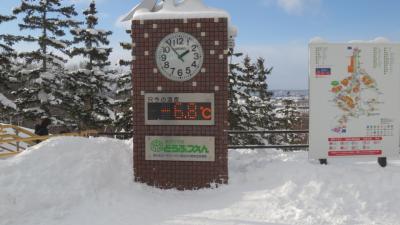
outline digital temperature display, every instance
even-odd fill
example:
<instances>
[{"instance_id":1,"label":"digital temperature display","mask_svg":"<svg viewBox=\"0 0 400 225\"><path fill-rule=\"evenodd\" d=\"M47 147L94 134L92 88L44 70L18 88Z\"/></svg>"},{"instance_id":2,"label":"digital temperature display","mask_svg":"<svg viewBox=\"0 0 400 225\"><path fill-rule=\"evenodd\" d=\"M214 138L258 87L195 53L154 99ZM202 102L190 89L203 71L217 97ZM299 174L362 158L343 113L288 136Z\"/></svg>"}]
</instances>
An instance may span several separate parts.
<instances>
[{"instance_id":1,"label":"digital temperature display","mask_svg":"<svg viewBox=\"0 0 400 225\"><path fill-rule=\"evenodd\" d=\"M214 94L204 93L149 93L145 95L145 124L148 125L214 125Z\"/></svg>"},{"instance_id":2,"label":"digital temperature display","mask_svg":"<svg viewBox=\"0 0 400 225\"><path fill-rule=\"evenodd\" d=\"M196 121L203 120L212 120L212 112L211 103L197 102L176 102L174 103L148 103L148 120L198 120Z\"/></svg>"}]
</instances>

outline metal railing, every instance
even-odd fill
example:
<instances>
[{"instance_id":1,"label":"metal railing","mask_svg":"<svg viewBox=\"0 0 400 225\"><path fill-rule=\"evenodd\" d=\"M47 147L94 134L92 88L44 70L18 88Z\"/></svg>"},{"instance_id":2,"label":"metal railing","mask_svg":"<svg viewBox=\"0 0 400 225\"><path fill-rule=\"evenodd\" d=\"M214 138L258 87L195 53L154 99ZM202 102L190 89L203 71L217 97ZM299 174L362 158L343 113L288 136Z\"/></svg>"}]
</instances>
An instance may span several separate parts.
<instances>
[{"instance_id":1,"label":"metal railing","mask_svg":"<svg viewBox=\"0 0 400 225\"><path fill-rule=\"evenodd\" d=\"M310 144L286 144L284 145L229 145L228 148L231 149L301 149L308 148ZM307 130L263 130L245 131L231 130L227 130L228 135L231 134L307 134L310 132Z\"/></svg>"},{"instance_id":2,"label":"metal railing","mask_svg":"<svg viewBox=\"0 0 400 225\"><path fill-rule=\"evenodd\" d=\"M66 133L58 135L38 136L29 131L13 125L0 125L0 147L4 152L0 152L0 158L15 155L25 150L25 148L36 144L36 141L45 140L52 137L63 136L111 136L115 138L122 139L127 139L132 138L133 134L132 132L99 132L92 130L74 133ZM287 145L229 145L228 148L231 149L302 149L310 147L308 144L289 144ZM308 130L268 130L246 131L230 130L226 130L227 134L233 135L240 134L308 134ZM12 134L5 132L5 129L12 129L16 132ZM27 147L22 147L20 143L24 143ZM23 133L25 137L18 136ZM4 146L4 144L8 144L8 146Z\"/></svg>"},{"instance_id":3,"label":"metal railing","mask_svg":"<svg viewBox=\"0 0 400 225\"><path fill-rule=\"evenodd\" d=\"M296 144L292 145L229 145L228 148L231 149L302 149L307 148L310 146L307 144Z\"/></svg>"},{"instance_id":4,"label":"metal railing","mask_svg":"<svg viewBox=\"0 0 400 225\"><path fill-rule=\"evenodd\" d=\"M291 144L289 145L229 145L228 148L231 149L277 149L275 148L284 149L302 149L307 148L310 146L307 144ZM231 130L227 130L225 131L229 134L227 135L246 134L308 134L309 130L261 130L247 131ZM128 132L101 132L96 134L99 136L111 136L117 138L124 139L128 139L132 137L134 133Z\"/></svg>"}]
</instances>

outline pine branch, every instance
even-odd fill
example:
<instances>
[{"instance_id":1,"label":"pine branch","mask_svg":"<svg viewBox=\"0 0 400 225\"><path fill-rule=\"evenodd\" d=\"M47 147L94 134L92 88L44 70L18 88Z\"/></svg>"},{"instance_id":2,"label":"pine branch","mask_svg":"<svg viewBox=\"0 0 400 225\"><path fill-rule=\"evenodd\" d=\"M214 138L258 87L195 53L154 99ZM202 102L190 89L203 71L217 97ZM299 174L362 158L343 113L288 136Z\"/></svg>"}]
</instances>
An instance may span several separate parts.
<instances>
[{"instance_id":1,"label":"pine branch","mask_svg":"<svg viewBox=\"0 0 400 225\"><path fill-rule=\"evenodd\" d=\"M0 40L2 40L6 45L11 46L18 42L22 40L24 40L26 39L22 36L18 36L7 34L2 34L4 35L0 35Z\"/></svg>"},{"instance_id":2,"label":"pine branch","mask_svg":"<svg viewBox=\"0 0 400 225\"><path fill-rule=\"evenodd\" d=\"M123 59L119 60L119 65L122 66L128 66L132 65L132 60L121 60Z\"/></svg>"},{"instance_id":3,"label":"pine branch","mask_svg":"<svg viewBox=\"0 0 400 225\"><path fill-rule=\"evenodd\" d=\"M120 45L123 49L128 50L132 50L132 43L128 42L120 42Z\"/></svg>"},{"instance_id":4,"label":"pine branch","mask_svg":"<svg viewBox=\"0 0 400 225\"><path fill-rule=\"evenodd\" d=\"M0 24L4 22L10 21L16 19L16 17L14 16L8 16L0 15Z\"/></svg>"}]
</instances>

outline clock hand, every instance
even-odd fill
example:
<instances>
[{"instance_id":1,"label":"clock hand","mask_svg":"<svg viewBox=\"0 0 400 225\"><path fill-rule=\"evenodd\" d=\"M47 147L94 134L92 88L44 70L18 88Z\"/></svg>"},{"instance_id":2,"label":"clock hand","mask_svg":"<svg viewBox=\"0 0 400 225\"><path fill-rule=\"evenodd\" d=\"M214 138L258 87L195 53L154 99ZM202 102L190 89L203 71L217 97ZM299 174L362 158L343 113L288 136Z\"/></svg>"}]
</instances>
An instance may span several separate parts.
<instances>
[{"instance_id":1,"label":"clock hand","mask_svg":"<svg viewBox=\"0 0 400 225\"><path fill-rule=\"evenodd\" d=\"M181 58L179 56L178 52L174 49L170 43L166 42L171 48L173 51L183 63L185 61Z\"/></svg>"},{"instance_id":2,"label":"clock hand","mask_svg":"<svg viewBox=\"0 0 400 225\"><path fill-rule=\"evenodd\" d=\"M191 51L189 50L187 50L180 55L177 57L181 59Z\"/></svg>"}]
</instances>

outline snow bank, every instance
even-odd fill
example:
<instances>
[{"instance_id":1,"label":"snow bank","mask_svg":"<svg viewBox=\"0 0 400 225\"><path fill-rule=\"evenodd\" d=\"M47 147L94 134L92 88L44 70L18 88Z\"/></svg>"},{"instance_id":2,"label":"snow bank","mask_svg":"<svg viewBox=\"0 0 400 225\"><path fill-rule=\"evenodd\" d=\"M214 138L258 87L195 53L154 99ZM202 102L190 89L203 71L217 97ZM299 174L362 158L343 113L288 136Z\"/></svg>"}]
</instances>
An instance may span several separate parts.
<instances>
[{"instance_id":1,"label":"snow bank","mask_svg":"<svg viewBox=\"0 0 400 225\"><path fill-rule=\"evenodd\" d=\"M229 152L229 162L230 184L215 189L194 191L160 190L132 182L132 142L119 141L104 138L88 139L71 137L51 139L36 146L16 157L0 161L0 225L40 224L69 225L73 224L116 225L140 224L197 225L219 224L224 225L240 224L287 225L313 224L318 225L341 224L396 225L400 219L398 212L400 205L400 197L398 190L400 179L398 173L400 161L390 161L390 165L385 169L381 168L373 161L332 161L330 165L324 166L307 162L307 152L286 153L270 150L237 150Z\"/></svg>"},{"instance_id":2,"label":"snow bank","mask_svg":"<svg viewBox=\"0 0 400 225\"><path fill-rule=\"evenodd\" d=\"M0 219L0 224L42 224L42 219L49 215L54 221L47 224L57 224L57 218L65 216L68 211L83 203L86 198L94 198L98 192L106 193L114 189L114 183L120 187L124 184L129 184L131 180L130 161L130 156L124 143L103 139L92 141L81 138L55 138L35 146L15 157L7 160L0 161Z\"/></svg>"}]
</instances>

